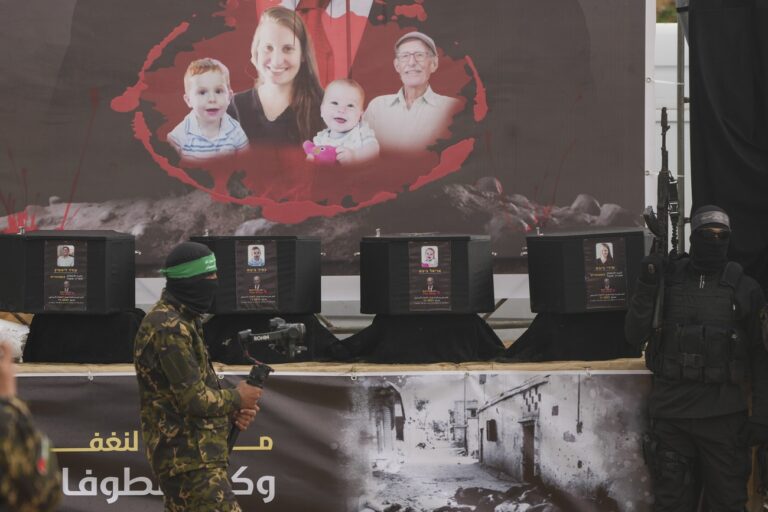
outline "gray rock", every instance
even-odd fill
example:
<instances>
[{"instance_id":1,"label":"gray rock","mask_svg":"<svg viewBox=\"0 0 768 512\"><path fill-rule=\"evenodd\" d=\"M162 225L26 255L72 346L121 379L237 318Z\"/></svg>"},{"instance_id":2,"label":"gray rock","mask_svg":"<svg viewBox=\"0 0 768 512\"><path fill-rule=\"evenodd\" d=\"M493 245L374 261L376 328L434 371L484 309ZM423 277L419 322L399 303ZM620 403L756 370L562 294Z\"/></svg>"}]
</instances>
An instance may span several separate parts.
<instances>
[{"instance_id":1,"label":"gray rock","mask_svg":"<svg viewBox=\"0 0 768 512\"><path fill-rule=\"evenodd\" d=\"M486 194L496 195L500 195L503 191L501 183L497 178L490 176L486 176L479 178L475 184L475 188L479 191Z\"/></svg>"},{"instance_id":2,"label":"gray rock","mask_svg":"<svg viewBox=\"0 0 768 512\"><path fill-rule=\"evenodd\" d=\"M576 212L585 213L597 216L599 215L601 210L599 202L594 198L587 194L579 194L571 205L571 209Z\"/></svg>"}]
</instances>

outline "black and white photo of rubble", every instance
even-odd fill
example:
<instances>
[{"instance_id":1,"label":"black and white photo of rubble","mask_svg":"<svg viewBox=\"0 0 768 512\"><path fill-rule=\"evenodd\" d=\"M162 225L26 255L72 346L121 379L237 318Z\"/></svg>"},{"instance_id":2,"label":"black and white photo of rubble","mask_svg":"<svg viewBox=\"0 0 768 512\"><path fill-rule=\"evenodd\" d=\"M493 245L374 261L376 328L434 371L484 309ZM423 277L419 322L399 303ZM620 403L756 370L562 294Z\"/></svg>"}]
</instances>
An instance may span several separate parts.
<instances>
[{"instance_id":1,"label":"black and white photo of rubble","mask_svg":"<svg viewBox=\"0 0 768 512\"><path fill-rule=\"evenodd\" d=\"M350 481L356 481L359 495L350 501L349 512L648 512L652 501L650 482L643 460L640 441L646 428L645 400L650 388L649 375L638 372L595 373L581 372L504 372L492 374L466 373L364 377L355 405L357 413L344 434L348 446L355 447L356 459L348 467Z\"/></svg>"}]
</instances>

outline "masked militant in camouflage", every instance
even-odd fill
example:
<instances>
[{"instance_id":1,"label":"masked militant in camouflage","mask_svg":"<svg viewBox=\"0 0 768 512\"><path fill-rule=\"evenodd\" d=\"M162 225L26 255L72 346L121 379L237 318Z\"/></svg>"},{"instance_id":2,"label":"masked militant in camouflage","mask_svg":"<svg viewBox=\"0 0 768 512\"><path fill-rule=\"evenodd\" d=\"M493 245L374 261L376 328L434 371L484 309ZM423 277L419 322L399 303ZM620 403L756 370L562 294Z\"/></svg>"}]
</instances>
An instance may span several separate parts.
<instances>
[{"instance_id":1,"label":"masked militant in camouflage","mask_svg":"<svg viewBox=\"0 0 768 512\"><path fill-rule=\"evenodd\" d=\"M215 258L205 245L187 242L174 248L166 262L167 285L160 300L146 315L134 341L134 361L139 385L142 433L148 459L163 491L166 511L240 511L227 476L228 456L227 437L233 422L242 430L252 421L258 409L256 403L262 391L241 382L236 389L223 389L211 365L202 334L202 315L210 306L216 286Z\"/></svg>"},{"instance_id":2,"label":"masked militant in camouflage","mask_svg":"<svg viewBox=\"0 0 768 512\"><path fill-rule=\"evenodd\" d=\"M46 512L54 510L61 497L61 480L55 456L51 451L51 445L47 437L36 429L27 406L15 397L15 378L12 367L10 345L0 343L0 511L10 510L16 512Z\"/></svg>"}]
</instances>

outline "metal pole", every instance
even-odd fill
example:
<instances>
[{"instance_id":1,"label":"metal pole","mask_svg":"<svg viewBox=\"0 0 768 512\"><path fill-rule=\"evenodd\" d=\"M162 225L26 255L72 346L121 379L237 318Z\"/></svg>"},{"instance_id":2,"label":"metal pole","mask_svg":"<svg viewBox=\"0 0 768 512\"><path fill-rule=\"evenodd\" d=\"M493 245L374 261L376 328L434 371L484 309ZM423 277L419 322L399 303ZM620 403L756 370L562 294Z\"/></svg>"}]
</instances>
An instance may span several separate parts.
<instances>
[{"instance_id":1,"label":"metal pole","mask_svg":"<svg viewBox=\"0 0 768 512\"><path fill-rule=\"evenodd\" d=\"M679 244L679 253L685 252L686 245L685 226L686 210L685 187L685 119L686 121L685 108L686 101L685 94L685 46L686 42L683 24L678 17L677 50L677 163L677 180L679 207L680 214L678 222Z\"/></svg>"}]
</instances>

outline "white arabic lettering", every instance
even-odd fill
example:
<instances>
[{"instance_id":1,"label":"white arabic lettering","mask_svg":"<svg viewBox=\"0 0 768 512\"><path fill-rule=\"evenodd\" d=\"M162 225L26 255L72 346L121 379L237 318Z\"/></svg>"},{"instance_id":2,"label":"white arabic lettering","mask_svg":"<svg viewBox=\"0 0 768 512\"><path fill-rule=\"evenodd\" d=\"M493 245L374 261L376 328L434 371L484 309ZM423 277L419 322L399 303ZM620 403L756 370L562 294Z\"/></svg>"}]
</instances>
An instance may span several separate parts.
<instances>
[{"instance_id":1,"label":"white arabic lettering","mask_svg":"<svg viewBox=\"0 0 768 512\"><path fill-rule=\"evenodd\" d=\"M116 502L119 498L120 494L120 489L119 487L120 483L118 477L106 477L101 482L100 489L102 494L108 497L107 499L107 503L111 504Z\"/></svg>"},{"instance_id":2,"label":"white arabic lettering","mask_svg":"<svg viewBox=\"0 0 768 512\"><path fill-rule=\"evenodd\" d=\"M69 468L62 467L62 484L64 496L97 496L99 492L106 497L107 503L113 504L122 496L162 495L162 490L153 488L151 479L142 476L131 478L131 468L123 467L123 483L121 488L120 478L113 476L103 478L99 484L98 479L93 474L93 469L85 469L85 476L78 484L78 490L71 490L69 480ZM140 487L135 489L134 485ZM138 486L139 483L144 487Z\"/></svg>"},{"instance_id":3,"label":"white arabic lettering","mask_svg":"<svg viewBox=\"0 0 768 512\"><path fill-rule=\"evenodd\" d=\"M163 494L159 487L154 489L152 480L146 476L131 477L131 468L123 467L122 483L120 478L116 476L109 476L102 478L100 482L91 469L85 469L85 476L78 482L76 490L70 487L70 475L68 467L62 467L62 484L63 494L67 496L98 496L99 493L105 497L108 504L115 504L121 496L143 496L152 495L159 496ZM260 477L255 484L251 478L242 476L249 466L241 466L231 477L234 495L254 495L254 488L262 498L265 503L269 503L275 498L275 477L268 475ZM244 486L237 489L236 486Z\"/></svg>"},{"instance_id":4,"label":"white arabic lettering","mask_svg":"<svg viewBox=\"0 0 768 512\"><path fill-rule=\"evenodd\" d=\"M254 487L253 481L249 478L241 478L240 476L247 468L247 466L241 466L236 473L232 475L231 479L233 486L233 490L234 494L239 495L250 495L253 493ZM234 484L245 483L247 489L243 490L238 490L234 488Z\"/></svg>"},{"instance_id":5,"label":"white arabic lettering","mask_svg":"<svg viewBox=\"0 0 768 512\"><path fill-rule=\"evenodd\" d=\"M263 499L264 503L269 503L274 499L275 491L275 476L262 476L257 482L257 489L260 495L264 496Z\"/></svg>"}]
</instances>

